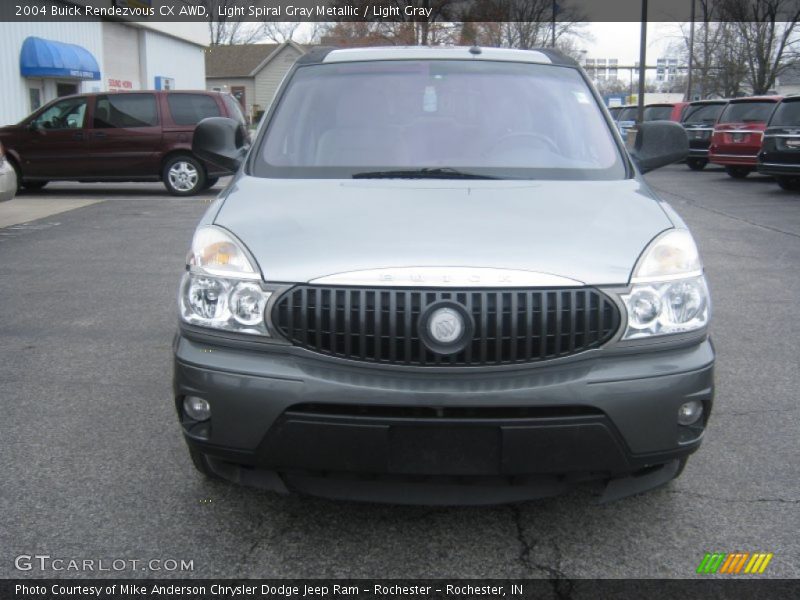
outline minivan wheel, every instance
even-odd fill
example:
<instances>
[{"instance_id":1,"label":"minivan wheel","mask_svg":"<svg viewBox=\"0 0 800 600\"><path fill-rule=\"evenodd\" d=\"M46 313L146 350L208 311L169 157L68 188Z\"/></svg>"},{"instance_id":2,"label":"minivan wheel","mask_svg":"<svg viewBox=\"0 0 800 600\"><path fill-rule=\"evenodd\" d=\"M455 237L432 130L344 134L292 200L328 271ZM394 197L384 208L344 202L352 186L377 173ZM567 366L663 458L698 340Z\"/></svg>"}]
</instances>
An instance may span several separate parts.
<instances>
[{"instance_id":1,"label":"minivan wheel","mask_svg":"<svg viewBox=\"0 0 800 600\"><path fill-rule=\"evenodd\" d=\"M783 190L790 191L796 191L800 190L800 177L783 176L779 177L775 177L778 184Z\"/></svg>"},{"instance_id":2,"label":"minivan wheel","mask_svg":"<svg viewBox=\"0 0 800 600\"><path fill-rule=\"evenodd\" d=\"M698 158L687 158L687 164L690 169L695 171L699 171L704 169L708 162L708 159Z\"/></svg>"},{"instance_id":3,"label":"minivan wheel","mask_svg":"<svg viewBox=\"0 0 800 600\"><path fill-rule=\"evenodd\" d=\"M164 184L168 192L173 195L180 196L188 196L193 195L204 189L206 182L206 177L204 169L200 163L194 157L183 155L179 155L168 160L164 167L162 178Z\"/></svg>"},{"instance_id":4,"label":"minivan wheel","mask_svg":"<svg viewBox=\"0 0 800 600\"><path fill-rule=\"evenodd\" d=\"M748 176L752 169L748 167L736 166L726 166L725 168L726 172L730 177L738 179L743 179Z\"/></svg>"}]
</instances>

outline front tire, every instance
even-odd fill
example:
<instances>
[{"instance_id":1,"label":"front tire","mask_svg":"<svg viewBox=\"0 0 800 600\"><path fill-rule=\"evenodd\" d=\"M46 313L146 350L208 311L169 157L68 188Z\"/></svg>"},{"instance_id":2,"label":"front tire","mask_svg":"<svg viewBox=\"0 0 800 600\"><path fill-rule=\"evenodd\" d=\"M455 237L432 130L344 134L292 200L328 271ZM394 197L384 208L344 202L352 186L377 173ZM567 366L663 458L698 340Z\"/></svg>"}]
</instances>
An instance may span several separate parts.
<instances>
[{"instance_id":1,"label":"front tire","mask_svg":"<svg viewBox=\"0 0 800 600\"><path fill-rule=\"evenodd\" d=\"M796 191L800 190L800 177L786 176L776 177L776 180L781 189L788 191Z\"/></svg>"},{"instance_id":2,"label":"front tire","mask_svg":"<svg viewBox=\"0 0 800 600\"><path fill-rule=\"evenodd\" d=\"M203 189L206 184L206 175L203 167L198 160L191 156L185 155L177 155L169 159L165 164L162 173L162 180L168 192L173 195L178 196L191 196L196 194Z\"/></svg>"},{"instance_id":3,"label":"front tire","mask_svg":"<svg viewBox=\"0 0 800 600\"><path fill-rule=\"evenodd\" d=\"M698 158L687 158L687 164L690 169L694 171L699 171L704 169L708 162L708 159Z\"/></svg>"},{"instance_id":4,"label":"front tire","mask_svg":"<svg viewBox=\"0 0 800 600\"><path fill-rule=\"evenodd\" d=\"M731 177L737 179L743 179L747 177L750 173L752 169L748 167L738 166L726 166L725 169L727 174Z\"/></svg>"}]
</instances>

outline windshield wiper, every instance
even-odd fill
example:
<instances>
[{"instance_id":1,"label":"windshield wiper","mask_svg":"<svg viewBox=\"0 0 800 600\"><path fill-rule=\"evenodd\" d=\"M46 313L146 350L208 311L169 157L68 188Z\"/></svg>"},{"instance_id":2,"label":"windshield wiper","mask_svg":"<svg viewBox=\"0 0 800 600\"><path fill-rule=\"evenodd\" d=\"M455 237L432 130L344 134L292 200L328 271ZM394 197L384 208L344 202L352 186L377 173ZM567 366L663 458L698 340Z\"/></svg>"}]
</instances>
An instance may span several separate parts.
<instances>
[{"instance_id":1,"label":"windshield wiper","mask_svg":"<svg viewBox=\"0 0 800 600\"><path fill-rule=\"evenodd\" d=\"M467 172L448 167L440 168L425 168L400 170L371 171L355 173L352 176L353 179L389 179L393 178L404 179L498 179L498 177Z\"/></svg>"}]
</instances>

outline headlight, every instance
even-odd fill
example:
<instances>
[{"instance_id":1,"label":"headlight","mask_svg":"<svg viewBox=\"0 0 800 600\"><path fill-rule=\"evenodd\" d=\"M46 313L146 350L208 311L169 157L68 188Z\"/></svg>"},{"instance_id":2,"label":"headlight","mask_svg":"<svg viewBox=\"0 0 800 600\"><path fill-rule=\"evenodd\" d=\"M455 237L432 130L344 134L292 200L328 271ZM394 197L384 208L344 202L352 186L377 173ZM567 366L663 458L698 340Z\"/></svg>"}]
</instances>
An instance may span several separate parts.
<instances>
[{"instance_id":1,"label":"headlight","mask_svg":"<svg viewBox=\"0 0 800 600\"><path fill-rule=\"evenodd\" d=\"M644 252L635 269L630 292L621 296L628 312L628 325L623 340L652 336L693 331L707 326L710 316L710 298L698 251L690 233L685 230L671 230L655 239Z\"/></svg>"},{"instance_id":2,"label":"headlight","mask_svg":"<svg viewBox=\"0 0 800 600\"><path fill-rule=\"evenodd\" d=\"M262 335L269 335L265 320L265 311L271 292L263 289L255 262L233 236L221 228L208 226L198 229L194 237L188 259L187 272L183 277L179 294L180 313L184 322L194 325L235 332Z\"/></svg>"},{"instance_id":3,"label":"headlight","mask_svg":"<svg viewBox=\"0 0 800 600\"><path fill-rule=\"evenodd\" d=\"M205 226L198 229L195 233L187 262L191 270L201 270L206 273L221 276L231 276L241 279L260 279L260 275L254 261L244 249L234 236L223 229L215 226Z\"/></svg>"}]
</instances>

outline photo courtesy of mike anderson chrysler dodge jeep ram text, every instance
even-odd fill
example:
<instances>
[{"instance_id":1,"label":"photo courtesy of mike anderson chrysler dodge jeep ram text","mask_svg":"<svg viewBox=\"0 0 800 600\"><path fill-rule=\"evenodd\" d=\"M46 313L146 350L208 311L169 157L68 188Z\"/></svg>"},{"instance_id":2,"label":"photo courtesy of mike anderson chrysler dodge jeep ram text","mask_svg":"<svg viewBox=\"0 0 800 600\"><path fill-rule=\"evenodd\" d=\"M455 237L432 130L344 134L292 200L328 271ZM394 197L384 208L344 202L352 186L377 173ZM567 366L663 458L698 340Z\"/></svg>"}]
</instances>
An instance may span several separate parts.
<instances>
[{"instance_id":1,"label":"photo courtesy of mike anderson chrysler dodge jeep ram text","mask_svg":"<svg viewBox=\"0 0 800 600\"><path fill-rule=\"evenodd\" d=\"M174 402L193 463L203 474L277 491L397 503L458 504L506 502L552 495L584 482L598 487L605 501L653 488L677 477L701 441L712 406L714 352L708 333L711 306L703 267L692 235L676 212L652 193L640 173L686 159L687 135L679 123L660 121L639 124L629 153L581 67L558 52L470 48L316 49L300 59L287 76L251 145L238 122L221 117L202 120L194 135L193 152L203 160L238 173L201 220L195 232L179 292L180 327L174 343Z\"/></svg>"}]
</instances>

